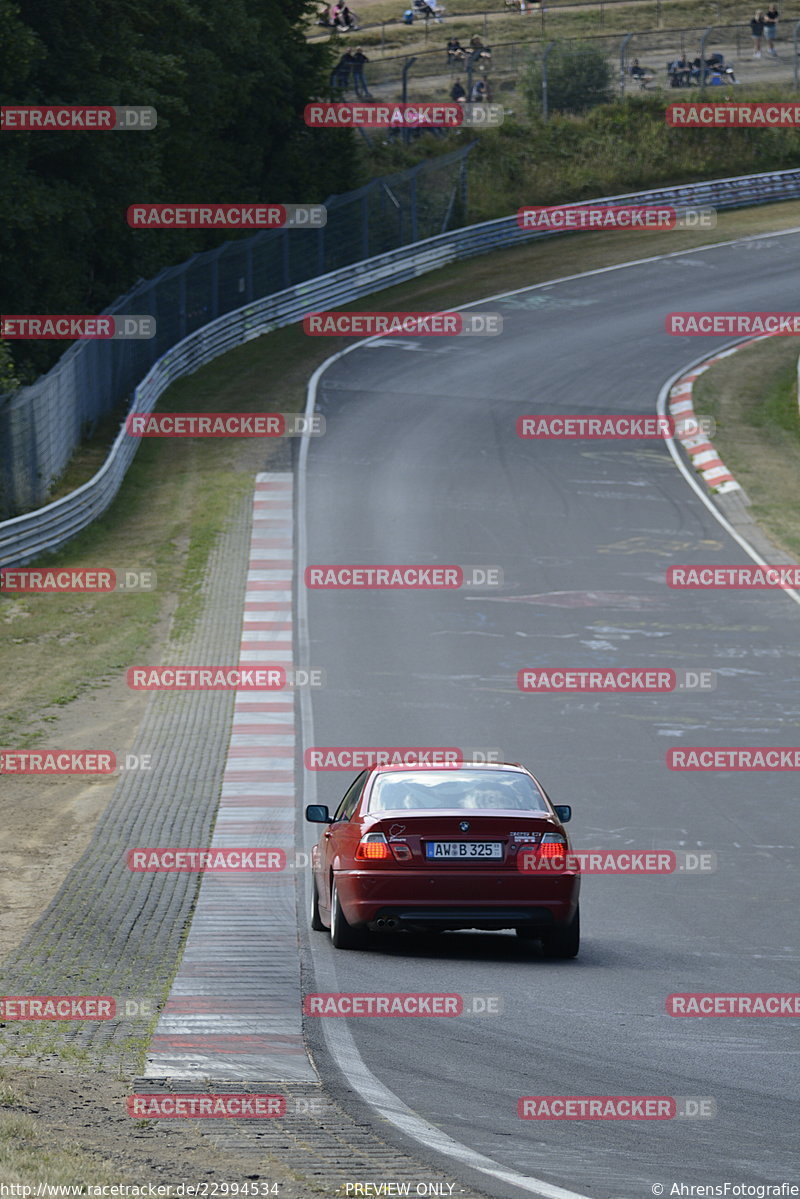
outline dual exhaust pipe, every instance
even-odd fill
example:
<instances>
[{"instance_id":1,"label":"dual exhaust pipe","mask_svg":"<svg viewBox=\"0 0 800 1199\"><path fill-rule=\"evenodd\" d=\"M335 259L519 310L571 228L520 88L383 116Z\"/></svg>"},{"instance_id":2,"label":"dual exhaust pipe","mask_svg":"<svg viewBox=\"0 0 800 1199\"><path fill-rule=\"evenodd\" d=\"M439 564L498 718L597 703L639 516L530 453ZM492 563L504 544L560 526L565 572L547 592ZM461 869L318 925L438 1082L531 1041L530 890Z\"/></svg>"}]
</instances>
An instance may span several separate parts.
<instances>
[{"instance_id":1,"label":"dual exhaust pipe","mask_svg":"<svg viewBox=\"0 0 800 1199\"><path fill-rule=\"evenodd\" d=\"M382 930L393 930L399 927L400 922L394 917L385 918L381 917L375 921L375 928Z\"/></svg>"}]
</instances>

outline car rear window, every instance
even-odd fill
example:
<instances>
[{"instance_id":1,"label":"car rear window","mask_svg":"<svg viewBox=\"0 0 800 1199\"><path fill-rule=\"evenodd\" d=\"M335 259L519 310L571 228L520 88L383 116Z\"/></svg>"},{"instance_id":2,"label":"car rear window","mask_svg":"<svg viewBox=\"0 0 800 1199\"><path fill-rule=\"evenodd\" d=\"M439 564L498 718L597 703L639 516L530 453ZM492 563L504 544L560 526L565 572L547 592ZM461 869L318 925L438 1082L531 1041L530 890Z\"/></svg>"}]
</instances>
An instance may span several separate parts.
<instances>
[{"instance_id":1,"label":"car rear window","mask_svg":"<svg viewBox=\"0 0 800 1199\"><path fill-rule=\"evenodd\" d=\"M381 774L374 782L368 805L369 812L401 810L450 809L481 810L502 809L546 814L548 810L544 798L530 776L517 772L501 771L427 770L418 774L403 772Z\"/></svg>"}]
</instances>

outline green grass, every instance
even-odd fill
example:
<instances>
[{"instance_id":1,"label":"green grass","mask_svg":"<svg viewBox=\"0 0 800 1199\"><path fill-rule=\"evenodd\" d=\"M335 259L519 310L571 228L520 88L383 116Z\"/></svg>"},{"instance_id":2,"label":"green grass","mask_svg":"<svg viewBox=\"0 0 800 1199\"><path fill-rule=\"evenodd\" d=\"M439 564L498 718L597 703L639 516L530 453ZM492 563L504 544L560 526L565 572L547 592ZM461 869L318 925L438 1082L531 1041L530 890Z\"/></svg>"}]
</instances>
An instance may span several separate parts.
<instances>
[{"instance_id":1,"label":"green grass","mask_svg":"<svg viewBox=\"0 0 800 1199\"><path fill-rule=\"evenodd\" d=\"M712 416L717 424L713 442L721 457L752 501L752 514L774 541L792 556L800 555L800 513L797 508L800 491L800 418L797 393L797 363L800 347L796 338L776 337L753 345L716 364L700 377L694 389L695 409L702 415Z\"/></svg>"},{"instance_id":2,"label":"green grass","mask_svg":"<svg viewBox=\"0 0 800 1199\"><path fill-rule=\"evenodd\" d=\"M547 4L543 18L540 7L522 16L518 11L509 12L504 4L489 0L444 0L449 14L441 24L429 23L426 36L424 20L405 27L400 21L402 11L411 5L404 0L354 0L353 7L363 28L352 34L331 33L311 22L306 29L309 40L334 40L338 46L350 40L373 50L375 58L405 53L417 53L446 42L452 35L466 41L476 32L491 44L514 41L529 41L664 30L703 29L713 25L746 25L750 16L736 0L703 0L699 3L681 0L667 0L659 5L653 0L643 0L637 3L609 3L567 7ZM364 27L385 24L383 31Z\"/></svg>"}]
</instances>

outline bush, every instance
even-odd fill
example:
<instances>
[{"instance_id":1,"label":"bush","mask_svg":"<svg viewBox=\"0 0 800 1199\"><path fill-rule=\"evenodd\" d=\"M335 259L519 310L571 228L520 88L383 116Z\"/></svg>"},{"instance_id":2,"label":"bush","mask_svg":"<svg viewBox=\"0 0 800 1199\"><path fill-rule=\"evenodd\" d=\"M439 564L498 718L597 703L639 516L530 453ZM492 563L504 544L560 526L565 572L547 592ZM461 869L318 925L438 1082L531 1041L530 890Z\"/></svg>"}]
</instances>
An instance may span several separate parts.
<instances>
[{"instance_id":1,"label":"bush","mask_svg":"<svg viewBox=\"0 0 800 1199\"><path fill-rule=\"evenodd\" d=\"M5 342L0 341L0 395L13 392L19 388L20 382L15 373L13 361L8 347Z\"/></svg>"},{"instance_id":2,"label":"bush","mask_svg":"<svg viewBox=\"0 0 800 1199\"><path fill-rule=\"evenodd\" d=\"M596 47L579 45L568 48L555 48L547 58L547 74L548 109L561 112L581 113L597 105L610 102L613 97L612 89L613 73L602 50ZM531 60L520 81L520 85L530 116L542 111L542 59L537 57Z\"/></svg>"}]
</instances>

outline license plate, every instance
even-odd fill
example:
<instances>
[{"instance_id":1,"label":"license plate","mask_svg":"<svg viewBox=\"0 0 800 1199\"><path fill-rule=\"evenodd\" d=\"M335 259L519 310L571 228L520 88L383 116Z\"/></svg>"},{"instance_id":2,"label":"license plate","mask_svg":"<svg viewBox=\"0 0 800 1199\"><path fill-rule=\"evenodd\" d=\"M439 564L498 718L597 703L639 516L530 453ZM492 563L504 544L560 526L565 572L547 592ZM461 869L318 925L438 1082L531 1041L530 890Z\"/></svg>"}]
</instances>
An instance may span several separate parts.
<instances>
[{"instance_id":1,"label":"license plate","mask_svg":"<svg viewBox=\"0 0 800 1199\"><path fill-rule=\"evenodd\" d=\"M428 842L425 847L427 859L446 860L467 860L480 859L503 860L503 845L499 842L459 842Z\"/></svg>"}]
</instances>

